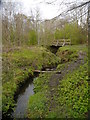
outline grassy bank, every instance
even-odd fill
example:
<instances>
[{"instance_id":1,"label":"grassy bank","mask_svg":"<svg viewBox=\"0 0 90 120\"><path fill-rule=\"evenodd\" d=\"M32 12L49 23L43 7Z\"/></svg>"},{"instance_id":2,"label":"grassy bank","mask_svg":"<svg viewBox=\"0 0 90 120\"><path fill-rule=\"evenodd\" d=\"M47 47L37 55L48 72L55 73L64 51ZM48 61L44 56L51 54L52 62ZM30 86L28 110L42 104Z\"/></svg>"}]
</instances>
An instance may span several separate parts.
<instances>
[{"instance_id":1,"label":"grassy bank","mask_svg":"<svg viewBox=\"0 0 90 120\"><path fill-rule=\"evenodd\" d=\"M17 50L12 51L14 52L3 53L3 71L2 76L3 82L2 80L3 84L3 94L2 98L3 102L2 107L3 111L3 115L9 116L9 114L8 112L11 107L12 110L15 104L14 97L15 94L18 90L21 85L25 83L25 82L29 76L33 76L33 71L34 69L38 69L41 70L43 68L56 66L60 61L60 59L46 49L41 47L33 47L29 48L20 48Z\"/></svg>"},{"instance_id":2,"label":"grassy bank","mask_svg":"<svg viewBox=\"0 0 90 120\"><path fill-rule=\"evenodd\" d=\"M75 61L79 55L79 53L84 54L88 54L88 47L85 45L75 45L69 46L70 45L66 46L60 47L56 54L57 56L61 58L61 62L64 63L72 61Z\"/></svg>"},{"instance_id":3,"label":"grassy bank","mask_svg":"<svg viewBox=\"0 0 90 120\"><path fill-rule=\"evenodd\" d=\"M48 85L51 75L49 74L41 74L38 79L37 78L34 82L35 88L35 95L31 96L29 101L28 108L28 118L82 118L86 117L85 115L88 111L88 83L87 81L88 79L87 64L85 64L81 66L76 70L72 72L74 73L70 73L66 75L62 81L60 81L58 86L56 86L58 89L55 94L53 100L56 101L56 105L54 109L50 111L49 110L51 98L49 98L50 94L49 92L50 88L49 87L49 83Z\"/></svg>"},{"instance_id":4,"label":"grassy bank","mask_svg":"<svg viewBox=\"0 0 90 120\"><path fill-rule=\"evenodd\" d=\"M72 62L76 63L77 60L83 61L84 63L80 65L78 62L79 66L71 72L72 71L70 71L64 75L65 76L61 79L58 79L59 84L54 84L52 79L55 79L57 82L57 79L53 77L53 73L50 73L40 74L38 78L34 80L34 89L35 93L34 95L30 97L28 105L28 112L27 117L30 118L80 118L80 119L88 117L86 115L88 111L88 72L87 53L87 48L84 44L84 46L67 46L63 47L58 50L57 55L61 58L62 62L62 64L60 64L57 66L57 70L62 70ZM84 56L84 59L79 57L81 56L80 55ZM53 83L51 88L50 83ZM69 60L67 59L70 58ZM64 61L62 60L65 59Z\"/></svg>"}]
</instances>

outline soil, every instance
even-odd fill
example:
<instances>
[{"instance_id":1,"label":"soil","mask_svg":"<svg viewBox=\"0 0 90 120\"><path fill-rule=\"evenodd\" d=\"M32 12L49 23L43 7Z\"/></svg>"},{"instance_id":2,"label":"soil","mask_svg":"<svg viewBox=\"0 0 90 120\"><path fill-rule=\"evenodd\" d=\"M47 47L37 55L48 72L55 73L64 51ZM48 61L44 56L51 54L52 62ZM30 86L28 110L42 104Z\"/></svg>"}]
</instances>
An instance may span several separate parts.
<instances>
[{"instance_id":1,"label":"soil","mask_svg":"<svg viewBox=\"0 0 90 120\"><path fill-rule=\"evenodd\" d=\"M61 73L57 74L55 73L51 75L49 82L49 86L50 90L49 91L50 93L48 97L49 97L49 100L48 101L50 105L49 110L50 111L54 111L56 106L57 106L57 104L55 100L54 101L54 96L56 96L57 98L58 94L58 90L57 90L59 83L60 85L60 80L62 80L67 73L71 72L76 69L82 64L84 64L84 58L86 54L81 51L78 53L78 57L77 60L73 61L69 63L68 62L68 66L65 66L61 71Z\"/></svg>"}]
</instances>

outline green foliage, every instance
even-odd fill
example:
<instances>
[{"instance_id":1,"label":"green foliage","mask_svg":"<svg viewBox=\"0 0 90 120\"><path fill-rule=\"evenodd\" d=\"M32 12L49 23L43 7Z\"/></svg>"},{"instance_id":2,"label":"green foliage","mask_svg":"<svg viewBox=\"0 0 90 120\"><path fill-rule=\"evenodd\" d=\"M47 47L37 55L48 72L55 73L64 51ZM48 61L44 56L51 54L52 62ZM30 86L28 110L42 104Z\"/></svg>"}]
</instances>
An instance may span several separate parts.
<instances>
[{"instance_id":1,"label":"green foliage","mask_svg":"<svg viewBox=\"0 0 90 120\"><path fill-rule=\"evenodd\" d=\"M29 39L27 44L30 45L36 45L37 43L37 34L34 30L30 30L29 34L28 37L29 35L28 39Z\"/></svg>"},{"instance_id":2,"label":"green foliage","mask_svg":"<svg viewBox=\"0 0 90 120\"><path fill-rule=\"evenodd\" d=\"M58 65L56 69L59 70L61 70L65 68L66 67L68 67L69 63L68 61L67 63L59 64Z\"/></svg>"},{"instance_id":3,"label":"green foliage","mask_svg":"<svg viewBox=\"0 0 90 120\"><path fill-rule=\"evenodd\" d=\"M64 46L59 48L59 51L69 50L79 52L79 51L88 52L88 47L84 44L82 45L72 45Z\"/></svg>"},{"instance_id":4,"label":"green foliage","mask_svg":"<svg viewBox=\"0 0 90 120\"><path fill-rule=\"evenodd\" d=\"M58 55L61 59L62 64L63 63L68 62L74 60L78 57L78 53L77 50L73 49L70 48L72 47L61 47L63 48L59 48L59 49L56 54L57 54L57 57ZM65 48L65 49L64 50L64 48Z\"/></svg>"},{"instance_id":5,"label":"green foliage","mask_svg":"<svg viewBox=\"0 0 90 120\"><path fill-rule=\"evenodd\" d=\"M49 86L48 85L48 81L50 77L51 74L45 73L47 74L40 74L38 78L34 79L34 90L35 94L32 96L30 96L28 107L28 116L27 114L28 118L44 118L46 113L47 113L48 107L46 103L47 103L47 99L46 95L48 94Z\"/></svg>"},{"instance_id":6,"label":"green foliage","mask_svg":"<svg viewBox=\"0 0 90 120\"><path fill-rule=\"evenodd\" d=\"M55 32L55 37L56 41L58 39L64 39L65 37L64 30L62 29L59 30L58 28Z\"/></svg>"},{"instance_id":7,"label":"green foliage","mask_svg":"<svg viewBox=\"0 0 90 120\"><path fill-rule=\"evenodd\" d=\"M14 107L15 104L14 99L14 94L16 90L16 84L11 82L12 81L8 82L3 85L3 89L2 100L2 106L3 114L6 114L6 112L8 117L10 115L7 113L9 109Z\"/></svg>"},{"instance_id":8,"label":"green foliage","mask_svg":"<svg viewBox=\"0 0 90 120\"><path fill-rule=\"evenodd\" d=\"M56 30L55 35L55 39L71 39L71 44L79 44L86 43L86 38L87 40L86 33L83 28L81 28L78 24L78 27L76 23L71 23L73 24L67 24L64 26L65 27L59 30L59 29Z\"/></svg>"},{"instance_id":9,"label":"green foliage","mask_svg":"<svg viewBox=\"0 0 90 120\"><path fill-rule=\"evenodd\" d=\"M81 118L86 118L85 113L87 113L88 109L88 83L87 81L88 79L87 64L85 64L81 66L76 70L75 69L72 73L68 73L61 82L61 80L60 79L60 84L57 86L58 90L57 92L58 96L54 96L53 100L56 101L56 105L55 108L50 111L49 110L50 103L49 102L48 103L50 94L49 92L50 88L49 87L49 82L51 74L40 74L40 76L34 80L35 89L34 87L35 94L32 97L31 95L28 106L28 118Z\"/></svg>"},{"instance_id":10,"label":"green foliage","mask_svg":"<svg viewBox=\"0 0 90 120\"><path fill-rule=\"evenodd\" d=\"M10 39L13 44L14 44L15 40L14 42L15 36L15 31L12 29L11 28L10 35Z\"/></svg>"},{"instance_id":11,"label":"green foliage","mask_svg":"<svg viewBox=\"0 0 90 120\"><path fill-rule=\"evenodd\" d=\"M58 107L65 105L66 113L67 113L67 117L78 118L84 118L85 116L85 114L88 110L88 83L87 81L88 79L87 64L85 64L82 66L77 70L76 70L72 73L67 74L65 78L60 82L60 86L58 87L59 95L58 101L60 106ZM63 107L62 109L64 110Z\"/></svg>"},{"instance_id":12,"label":"green foliage","mask_svg":"<svg viewBox=\"0 0 90 120\"><path fill-rule=\"evenodd\" d=\"M36 114L38 113L35 111L32 112L32 108L31 107L32 105L39 109L38 107L41 102L37 100L36 95L41 93L42 94L44 95L46 104L44 104L44 100L42 103L43 105L42 109L40 106L40 111L42 111L42 118L78 118L83 119L81 118L86 118L85 114L88 112L88 81L87 83L88 77L88 67L87 63L85 63L85 64L81 66L75 70L71 73L70 72L64 76L63 80L60 80L59 84L53 88L51 88L49 84L50 84L51 77L53 73L49 74L51 73L40 74L39 77L34 80L34 89L35 93L33 96L35 100L35 102L39 104L35 104L37 106L35 106L34 105L34 103L31 103L29 99L29 106L27 107L31 108L28 110L28 118L36 116L37 117L35 118L40 117L40 113ZM88 51L86 46L85 45L81 46L77 46L75 45L73 46L67 46L60 48L57 55L60 57L63 57L59 55L65 52L64 51L68 52L67 54L65 53L63 58L70 58L70 62L75 60L74 57L77 58L80 51L82 51L81 53L83 54ZM66 66L67 68L69 64L70 63L65 61L65 63L61 64L60 63L57 67L57 70L63 70ZM56 107L50 110L52 111L49 111L51 106L50 105L51 99L56 102L55 106ZM50 96L51 96L51 90L56 91L52 99ZM43 57L46 57L45 53L44 55L43 53ZM41 100L44 98L40 97ZM33 97L29 98L32 99L32 98ZM73 59L72 57L73 55ZM84 61L86 62L86 60ZM45 112L44 110L45 108Z\"/></svg>"},{"instance_id":13,"label":"green foliage","mask_svg":"<svg viewBox=\"0 0 90 120\"><path fill-rule=\"evenodd\" d=\"M41 67L46 67L50 66L48 67L55 65L59 62L60 62L60 59L53 54L46 50L48 49L41 47L32 47L30 48L21 48L18 50L16 50L12 52L6 53L8 54L3 54L3 71L2 75L3 83L3 104L2 111L3 109L3 114L7 114L7 113L10 108L13 109L14 103L14 95L21 85L25 83L25 82L28 77L33 75L33 70L35 69L39 69L39 70L43 68Z\"/></svg>"},{"instance_id":14,"label":"green foliage","mask_svg":"<svg viewBox=\"0 0 90 120\"><path fill-rule=\"evenodd\" d=\"M63 63L71 61L75 61L79 55L80 50L81 51L85 53L86 51L86 55L88 53L88 49L87 46L83 45L75 45L69 46L70 45L66 46L60 47L56 54L57 56L61 58L61 62ZM86 58L85 57L85 59L86 59Z\"/></svg>"},{"instance_id":15,"label":"green foliage","mask_svg":"<svg viewBox=\"0 0 90 120\"><path fill-rule=\"evenodd\" d=\"M48 96L50 96L49 89L49 82L51 75L52 74L40 74L39 79L38 77L35 81L34 79L34 83L35 89L34 87L35 95L30 98L28 108L29 106L28 118L36 116L37 118L42 117L47 117L47 118L51 117L53 118L59 116L60 118L60 116L64 117L66 115L65 114L69 117L76 117L80 115L81 118L87 110L87 77L88 79L87 74L86 65L77 70L71 74L70 75L68 74L66 78L62 81L60 82L60 86L57 86L59 92L58 97L56 95L54 99L57 101L58 108L56 105L55 111L51 111L51 114L49 110ZM2 76L3 80L3 103L2 107L3 111L3 114L6 114L10 108L14 109L13 108L15 104L14 99L14 95L15 93L18 89L25 81L29 76L29 75L33 75L33 70L36 69L41 69L44 67L50 67L55 66L55 65L60 63L61 61L58 57L48 51L46 48L40 47L32 47L30 48L21 48L18 50L12 52L6 53L8 54L3 54L3 72ZM58 54L59 57L60 52L62 52L66 50L67 50L74 54L73 55L74 57L77 53L77 52L81 50L85 52L88 49L84 46L66 46L68 47L63 47L59 49ZM58 66L57 69L62 69L66 66L69 65L65 63L65 65L63 64ZM36 107L37 105L36 111L34 111L35 105ZM73 54L69 54L70 57ZM67 57L67 55L64 56ZM34 102L32 101L35 101L35 104ZM30 103L31 101L32 103L32 104Z\"/></svg>"},{"instance_id":16,"label":"green foliage","mask_svg":"<svg viewBox=\"0 0 90 120\"><path fill-rule=\"evenodd\" d=\"M30 66L31 68L31 66L36 69L42 69L40 68L45 67L49 66L49 67L53 65L54 67L59 61L60 63L60 59L50 52L45 48L41 47L32 47L31 49L29 48L23 49L25 48L21 49L21 51L20 52L16 51L17 52L12 53L12 61L19 67L23 67Z\"/></svg>"},{"instance_id":17,"label":"green foliage","mask_svg":"<svg viewBox=\"0 0 90 120\"><path fill-rule=\"evenodd\" d=\"M46 104L45 106L46 102L46 96L41 92L36 93L34 96L31 96L29 102L28 107L29 105L28 110L28 116L26 117L31 118L43 118L44 116L45 111L46 113Z\"/></svg>"},{"instance_id":18,"label":"green foliage","mask_svg":"<svg viewBox=\"0 0 90 120\"><path fill-rule=\"evenodd\" d=\"M58 117L56 112L55 111L51 111L51 113L50 111L46 117L47 118L49 118L54 119Z\"/></svg>"},{"instance_id":19,"label":"green foliage","mask_svg":"<svg viewBox=\"0 0 90 120\"><path fill-rule=\"evenodd\" d=\"M34 92L36 93L42 91L46 93L48 90L48 80L51 74L49 73L50 74L45 73L47 74L40 74L39 77L34 80ZM42 86L43 86L43 87L42 88Z\"/></svg>"}]
</instances>

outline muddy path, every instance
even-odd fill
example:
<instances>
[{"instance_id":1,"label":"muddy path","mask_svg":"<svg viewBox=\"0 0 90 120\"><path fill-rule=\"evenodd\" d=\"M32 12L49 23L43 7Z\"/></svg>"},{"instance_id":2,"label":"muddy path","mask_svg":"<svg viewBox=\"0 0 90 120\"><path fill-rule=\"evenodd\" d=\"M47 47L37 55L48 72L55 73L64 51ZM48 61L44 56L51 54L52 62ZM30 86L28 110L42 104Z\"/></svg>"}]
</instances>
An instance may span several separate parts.
<instances>
[{"instance_id":1,"label":"muddy path","mask_svg":"<svg viewBox=\"0 0 90 120\"><path fill-rule=\"evenodd\" d=\"M49 95L46 97L50 98L48 99L49 111L52 111L50 112L54 111L56 106L58 106L56 100L55 102L54 97L58 97L58 86L60 83L60 82L64 77L67 73L71 72L76 69L81 65L84 64L84 58L86 57L86 53L80 52L78 54L78 58L76 60L69 63L62 69L61 68L61 73L57 74L55 73L51 75L49 82L49 89L50 87L49 91Z\"/></svg>"}]
</instances>

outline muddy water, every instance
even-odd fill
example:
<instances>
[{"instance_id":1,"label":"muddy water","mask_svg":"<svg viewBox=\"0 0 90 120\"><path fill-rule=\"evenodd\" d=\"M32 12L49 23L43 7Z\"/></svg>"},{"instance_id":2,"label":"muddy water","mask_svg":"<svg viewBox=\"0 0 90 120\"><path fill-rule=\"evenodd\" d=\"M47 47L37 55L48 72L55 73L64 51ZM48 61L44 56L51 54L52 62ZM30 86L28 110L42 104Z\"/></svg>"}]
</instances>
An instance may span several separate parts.
<instances>
[{"instance_id":1,"label":"muddy water","mask_svg":"<svg viewBox=\"0 0 90 120\"><path fill-rule=\"evenodd\" d=\"M28 80L25 85L21 88L19 95L17 97L17 105L16 105L14 113L12 113L12 118L24 118L26 114L27 110L28 101L30 97L30 96L34 94L34 90L32 89L34 89L33 80L31 79L32 80ZM34 77L34 79L35 79L35 78Z\"/></svg>"}]
</instances>

